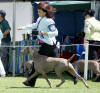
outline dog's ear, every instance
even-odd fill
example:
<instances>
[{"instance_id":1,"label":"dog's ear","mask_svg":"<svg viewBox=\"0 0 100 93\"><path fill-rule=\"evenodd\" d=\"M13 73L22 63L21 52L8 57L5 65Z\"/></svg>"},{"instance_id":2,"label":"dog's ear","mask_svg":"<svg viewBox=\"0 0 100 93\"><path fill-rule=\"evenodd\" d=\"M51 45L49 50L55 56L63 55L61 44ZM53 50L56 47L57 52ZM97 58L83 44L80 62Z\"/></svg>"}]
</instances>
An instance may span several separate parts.
<instances>
[{"instance_id":1,"label":"dog's ear","mask_svg":"<svg viewBox=\"0 0 100 93\"><path fill-rule=\"evenodd\" d=\"M34 53L34 47L30 47L29 50L29 52L30 50L33 55Z\"/></svg>"},{"instance_id":2,"label":"dog's ear","mask_svg":"<svg viewBox=\"0 0 100 93\"><path fill-rule=\"evenodd\" d=\"M23 47L22 51L21 49L21 54L24 55L26 51L27 49L28 51L28 47Z\"/></svg>"}]
</instances>

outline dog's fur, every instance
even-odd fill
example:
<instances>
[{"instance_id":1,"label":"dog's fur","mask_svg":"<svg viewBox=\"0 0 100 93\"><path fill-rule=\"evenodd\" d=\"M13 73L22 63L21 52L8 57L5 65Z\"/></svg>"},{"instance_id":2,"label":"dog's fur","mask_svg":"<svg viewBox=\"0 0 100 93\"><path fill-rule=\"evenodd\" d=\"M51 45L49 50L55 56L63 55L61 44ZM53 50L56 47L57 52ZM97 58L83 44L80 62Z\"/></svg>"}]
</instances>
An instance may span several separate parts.
<instances>
[{"instance_id":1,"label":"dog's fur","mask_svg":"<svg viewBox=\"0 0 100 93\"><path fill-rule=\"evenodd\" d=\"M60 77L61 81L62 82L55 86L57 87L61 86L65 81L63 77L62 76L62 72L67 71L71 74L76 77L83 82L86 87L89 88L89 86L81 76L79 76L72 65L67 59L61 58L48 57L43 55L38 54L38 52L35 48L29 47L24 48L21 52L23 54L30 54L33 58L34 59L34 63L35 73L29 77L26 81L23 82L26 83L34 77L40 74L42 74L47 81L51 89L51 86L52 88L50 81L49 81L47 76L46 73L52 70L54 70L58 77Z\"/></svg>"},{"instance_id":2,"label":"dog's fur","mask_svg":"<svg viewBox=\"0 0 100 93\"><path fill-rule=\"evenodd\" d=\"M95 75L96 73L96 77L92 80L94 81L98 80L97 79L100 75L100 71L99 67L100 67L98 62L100 61L98 60L88 60L88 70L92 70ZM82 72L83 74L84 70L84 64L85 60L78 60L72 63L72 64L77 72Z\"/></svg>"},{"instance_id":3,"label":"dog's fur","mask_svg":"<svg viewBox=\"0 0 100 93\"><path fill-rule=\"evenodd\" d=\"M26 61L22 63L21 68L23 68L25 71L24 76L28 77L32 70L34 66L33 60L28 60L30 61Z\"/></svg>"}]
</instances>

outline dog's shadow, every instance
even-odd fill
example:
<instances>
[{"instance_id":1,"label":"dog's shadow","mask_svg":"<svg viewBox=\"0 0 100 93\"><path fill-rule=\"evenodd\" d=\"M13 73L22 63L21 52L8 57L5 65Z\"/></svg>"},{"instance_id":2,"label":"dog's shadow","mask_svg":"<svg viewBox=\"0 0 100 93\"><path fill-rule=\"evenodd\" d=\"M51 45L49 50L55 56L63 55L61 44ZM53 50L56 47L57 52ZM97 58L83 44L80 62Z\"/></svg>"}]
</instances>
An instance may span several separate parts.
<instances>
[{"instance_id":1,"label":"dog's shadow","mask_svg":"<svg viewBox=\"0 0 100 93\"><path fill-rule=\"evenodd\" d=\"M38 89L36 88L45 89L49 89L58 88L56 87L51 88L47 87L29 87L25 86L27 87L11 87L7 88L7 89L11 88L9 89L24 89L22 88L27 89Z\"/></svg>"},{"instance_id":2,"label":"dog's shadow","mask_svg":"<svg viewBox=\"0 0 100 93\"><path fill-rule=\"evenodd\" d=\"M25 86L27 87L10 87L6 89L62 89L59 87L51 87L53 88L47 87L29 87ZM63 88L63 89L67 89L65 88L67 87Z\"/></svg>"},{"instance_id":3,"label":"dog's shadow","mask_svg":"<svg viewBox=\"0 0 100 93\"><path fill-rule=\"evenodd\" d=\"M65 80L72 80L73 82L73 76L69 73L66 71L62 73L63 76ZM54 71L53 73L51 72L49 73L47 73L48 78L51 79L59 79L59 76L58 78ZM39 77L40 78L44 78L41 74Z\"/></svg>"}]
</instances>

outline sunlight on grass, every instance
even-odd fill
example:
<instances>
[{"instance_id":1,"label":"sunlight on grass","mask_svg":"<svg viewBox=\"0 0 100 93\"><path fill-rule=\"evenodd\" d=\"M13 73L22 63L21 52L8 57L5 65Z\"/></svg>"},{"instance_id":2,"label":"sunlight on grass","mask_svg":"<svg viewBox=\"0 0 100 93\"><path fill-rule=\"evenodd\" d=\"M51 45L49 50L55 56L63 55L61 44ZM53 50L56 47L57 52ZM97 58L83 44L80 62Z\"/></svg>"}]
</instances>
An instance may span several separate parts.
<instances>
[{"instance_id":1,"label":"sunlight on grass","mask_svg":"<svg viewBox=\"0 0 100 93\"><path fill-rule=\"evenodd\" d=\"M66 81L61 87L57 88L55 87L59 82L60 84L60 80L59 79L51 78L49 79L51 82L53 88L49 88L49 87L45 79L43 78L38 78L38 80L37 80L35 88L25 86L21 83L27 78L19 77L7 77L1 78L0 76L0 93L100 93L100 84L99 82L95 82L87 81L87 83L92 87L89 89L87 89L80 80L77 85L74 85L72 80L68 79L66 79Z\"/></svg>"}]
</instances>

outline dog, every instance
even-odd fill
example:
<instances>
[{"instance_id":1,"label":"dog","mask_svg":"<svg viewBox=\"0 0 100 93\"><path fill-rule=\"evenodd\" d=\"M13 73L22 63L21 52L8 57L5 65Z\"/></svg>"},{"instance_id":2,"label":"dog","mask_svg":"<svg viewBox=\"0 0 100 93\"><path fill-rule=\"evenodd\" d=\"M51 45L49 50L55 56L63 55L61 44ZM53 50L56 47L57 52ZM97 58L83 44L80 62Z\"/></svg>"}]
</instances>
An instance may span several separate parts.
<instances>
[{"instance_id":1,"label":"dog","mask_svg":"<svg viewBox=\"0 0 100 93\"><path fill-rule=\"evenodd\" d=\"M96 76L92 81L96 81L98 78L99 76L100 78L100 63L99 62L100 60L88 60L88 70L92 70L93 72ZM78 60L72 63L72 64L74 68L77 72L79 72L83 73L84 71L84 64L85 60ZM76 77L74 80L75 84L77 83Z\"/></svg>"},{"instance_id":2,"label":"dog","mask_svg":"<svg viewBox=\"0 0 100 93\"><path fill-rule=\"evenodd\" d=\"M21 68L24 68L25 70L25 74L24 74L27 78L31 76L35 71L34 66L34 61L32 60L28 60L30 61L23 62L21 66ZM24 85L34 87L36 82L36 79L39 77L37 76L33 78L29 81L28 81L27 85L26 83L23 83Z\"/></svg>"},{"instance_id":3,"label":"dog","mask_svg":"<svg viewBox=\"0 0 100 93\"><path fill-rule=\"evenodd\" d=\"M34 61L33 60L29 60L24 62L23 62L21 66L21 69L22 67L25 71L25 72L24 76L27 77L28 77L30 73L31 73L34 66L34 62L33 64Z\"/></svg>"},{"instance_id":4,"label":"dog","mask_svg":"<svg viewBox=\"0 0 100 93\"><path fill-rule=\"evenodd\" d=\"M35 73L28 78L22 83L27 84L28 82L29 81L33 78L40 74L42 74L46 80L49 85L50 88L52 88L50 81L49 81L46 73L50 72L50 71L54 70L56 74L61 80L61 82L57 85L56 86L56 87L60 87L65 81L62 75L62 74L64 71L68 71L69 73L77 78L82 81L87 88L91 88L90 87L83 78L79 75L77 73L72 65L69 61L70 61L70 59L68 60L63 58L59 58L49 57L42 55L39 54L37 49L32 47L26 47L20 52L24 55L25 54L30 54L34 60L34 63Z\"/></svg>"}]
</instances>

